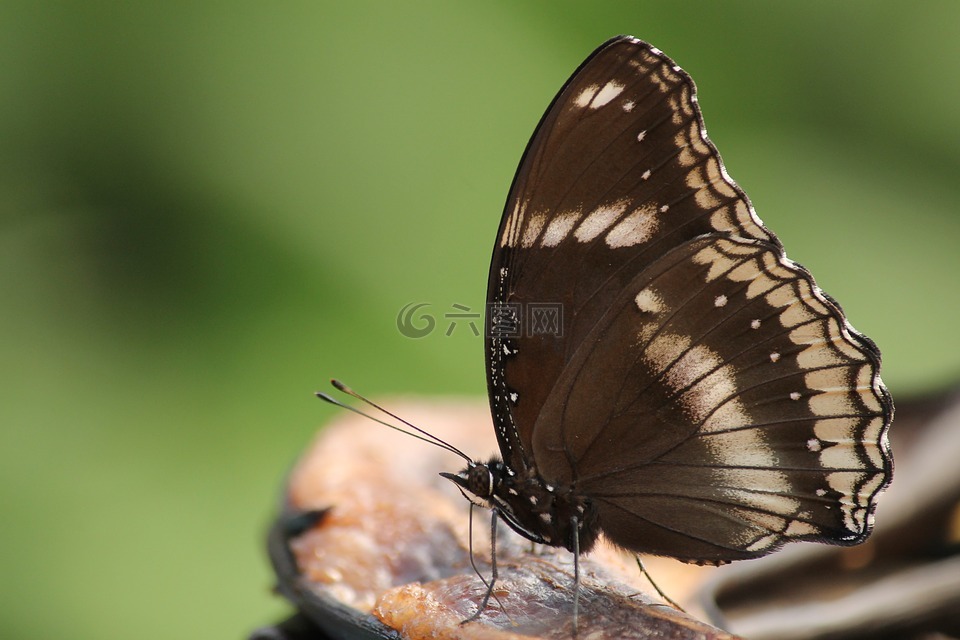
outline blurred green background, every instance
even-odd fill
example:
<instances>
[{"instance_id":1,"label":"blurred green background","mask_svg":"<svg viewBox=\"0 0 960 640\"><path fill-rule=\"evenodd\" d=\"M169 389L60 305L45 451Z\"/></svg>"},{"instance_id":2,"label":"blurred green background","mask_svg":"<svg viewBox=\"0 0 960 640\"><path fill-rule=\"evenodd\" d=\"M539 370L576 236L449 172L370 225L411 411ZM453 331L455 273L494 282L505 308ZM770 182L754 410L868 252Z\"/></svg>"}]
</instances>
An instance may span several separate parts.
<instances>
[{"instance_id":1,"label":"blurred green background","mask_svg":"<svg viewBox=\"0 0 960 640\"><path fill-rule=\"evenodd\" d=\"M885 378L896 396L948 384L958 377L960 134L960 2L690 2L668 7L648 2L287 2L5 2L0 5L0 352L2 358L0 634L5 638L238 638L287 611L274 595L262 540L285 470L333 410L310 396L334 374L367 393L484 394L481 341L463 324L444 337L454 303L482 310L488 259L508 186L528 137L555 92L586 55L613 34L630 33L655 43L695 77L712 138L763 218L885 353ZM429 302L439 328L421 340L403 338L396 327L396 315L407 302Z\"/></svg>"}]
</instances>

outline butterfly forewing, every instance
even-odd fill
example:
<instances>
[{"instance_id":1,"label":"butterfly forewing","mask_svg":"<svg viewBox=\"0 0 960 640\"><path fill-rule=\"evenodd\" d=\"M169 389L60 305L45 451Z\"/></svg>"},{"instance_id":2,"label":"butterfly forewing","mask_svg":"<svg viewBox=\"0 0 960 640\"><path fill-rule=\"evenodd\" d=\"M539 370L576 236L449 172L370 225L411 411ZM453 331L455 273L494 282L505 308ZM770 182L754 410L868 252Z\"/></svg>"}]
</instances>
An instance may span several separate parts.
<instances>
[{"instance_id":1,"label":"butterfly forewing","mask_svg":"<svg viewBox=\"0 0 960 640\"><path fill-rule=\"evenodd\" d=\"M893 407L879 377L879 354L873 343L850 327L838 306L818 290L808 272L786 259L778 240L756 217L745 195L728 177L713 145L707 140L692 80L661 52L633 38L620 37L599 48L570 79L546 113L527 148L508 198L492 260L488 293L491 317L510 320L488 326L487 359L491 402L503 458L514 469L533 469L549 483L567 484L598 502L602 530L620 546L693 560L718 561L763 555L790 539L819 539L844 544L861 541L869 531L874 499L889 479L891 461L885 438ZM534 312L546 306L558 314L556 322L538 325Z\"/></svg>"},{"instance_id":2,"label":"butterfly forewing","mask_svg":"<svg viewBox=\"0 0 960 640\"><path fill-rule=\"evenodd\" d=\"M487 302L517 306L507 308L520 312L520 336L493 330L487 344L490 392L495 414L506 427L498 430L502 449L514 455L529 436L539 408L573 350L603 313L610 298L646 266L673 247L703 233L722 232L777 242L759 222L741 190L727 176L714 146L707 140L691 78L661 52L633 38L618 38L607 43L582 65L552 103L528 145L508 198L491 265ZM537 303L559 310L562 342L554 332L537 332L531 315ZM538 362L537 371L511 365L512 356L522 352L525 360ZM511 432L521 439L510 441Z\"/></svg>"}]
</instances>

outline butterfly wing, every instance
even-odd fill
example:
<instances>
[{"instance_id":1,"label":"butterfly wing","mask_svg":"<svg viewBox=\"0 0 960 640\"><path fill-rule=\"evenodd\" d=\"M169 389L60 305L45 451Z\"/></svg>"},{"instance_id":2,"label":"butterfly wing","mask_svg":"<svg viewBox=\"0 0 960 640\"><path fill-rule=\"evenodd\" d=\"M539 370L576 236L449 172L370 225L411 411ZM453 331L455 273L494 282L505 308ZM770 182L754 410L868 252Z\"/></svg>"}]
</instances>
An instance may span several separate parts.
<instances>
[{"instance_id":1,"label":"butterfly wing","mask_svg":"<svg viewBox=\"0 0 960 640\"><path fill-rule=\"evenodd\" d=\"M719 232L778 242L756 217L745 195L727 176L716 150L707 138L690 77L660 51L634 38L621 36L600 47L572 76L544 115L525 152L509 194L493 254L488 285L487 365L489 394L503 458L516 469L532 463L528 444L539 410L568 359L607 308L610 299L648 265L675 246L704 233Z\"/></svg>"},{"instance_id":2,"label":"butterfly wing","mask_svg":"<svg viewBox=\"0 0 960 640\"><path fill-rule=\"evenodd\" d=\"M779 246L712 233L679 246L642 272L619 294L566 366L543 407L533 435L532 448L541 473L549 482L569 483L598 503L601 527L611 540L631 549L699 561L720 561L764 555L791 539L812 539L843 544L860 543L869 533L876 496L888 481L892 465L886 435L893 407L879 376L880 352L847 324L839 307L819 291L808 272L785 258Z\"/></svg>"},{"instance_id":3,"label":"butterfly wing","mask_svg":"<svg viewBox=\"0 0 960 640\"><path fill-rule=\"evenodd\" d=\"M778 239L757 219L746 196L727 175L715 148L707 139L692 80L661 52L635 39L621 36L603 45L578 70L554 100L529 143L508 198L492 259L488 291L487 365L490 399L502 455L513 469L535 468L548 482L571 482L601 503L601 527L620 545L692 560L722 560L763 555L792 537L854 543L866 536L875 497L889 477L890 459L885 438L893 407L878 377L879 355L872 343L848 326L840 309L817 289L808 273L785 259ZM671 316L662 322L667 342L644 343L640 332L651 323L639 312L661 300ZM643 299L655 279L659 298ZM774 288L763 294L747 275ZM803 315L800 327L782 324ZM744 330L744 318L761 328ZM779 378L760 364L765 357ZM686 380L692 390L680 389L677 380ZM708 254L726 257L696 262ZM726 269L736 277L715 276Z\"/></svg>"}]
</instances>

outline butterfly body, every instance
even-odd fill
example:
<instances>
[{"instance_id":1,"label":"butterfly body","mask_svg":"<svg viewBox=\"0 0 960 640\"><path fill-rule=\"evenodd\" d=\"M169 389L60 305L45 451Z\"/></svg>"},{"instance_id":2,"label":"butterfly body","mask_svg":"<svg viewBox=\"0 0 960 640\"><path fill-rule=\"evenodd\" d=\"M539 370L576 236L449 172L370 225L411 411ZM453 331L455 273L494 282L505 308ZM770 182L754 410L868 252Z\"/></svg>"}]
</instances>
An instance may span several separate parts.
<instances>
[{"instance_id":1,"label":"butterfly body","mask_svg":"<svg viewBox=\"0 0 960 640\"><path fill-rule=\"evenodd\" d=\"M544 480L534 469L526 469L521 475L515 472L496 457L485 463L472 463L458 474L442 474L445 478L451 479L472 503L495 510L514 531L535 543L563 547L570 551L588 552L594 545L600 533L599 513L594 502L569 486L553 485Z\"/></svg>"}]
</instances>

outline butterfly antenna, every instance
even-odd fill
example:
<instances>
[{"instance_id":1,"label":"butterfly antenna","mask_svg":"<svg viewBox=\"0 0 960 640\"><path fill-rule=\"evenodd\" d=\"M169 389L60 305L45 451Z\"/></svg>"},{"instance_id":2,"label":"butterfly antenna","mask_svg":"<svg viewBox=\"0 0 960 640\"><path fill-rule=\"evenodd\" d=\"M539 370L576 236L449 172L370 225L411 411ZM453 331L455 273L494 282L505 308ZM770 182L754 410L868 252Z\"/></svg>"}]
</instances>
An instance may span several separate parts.
<instances>
[{"instance_id":1,"label":"butterfly antenna","mask_svg":"<svg viewBox=\"0 0 960 640\"><path fill-rule=\"evenodd\" d=\"M459 456L468 462L472 462L471 458L454 446L389 411L358 393L340 381L332 378L331 383L336 389L361 401L405 425L417 433L412 432L380 419L357 408L346 404L322 392L315 392L316 396L322 400L339 407L348 410L396 431L440 447Z\"/></svg>"}]
</instances>

